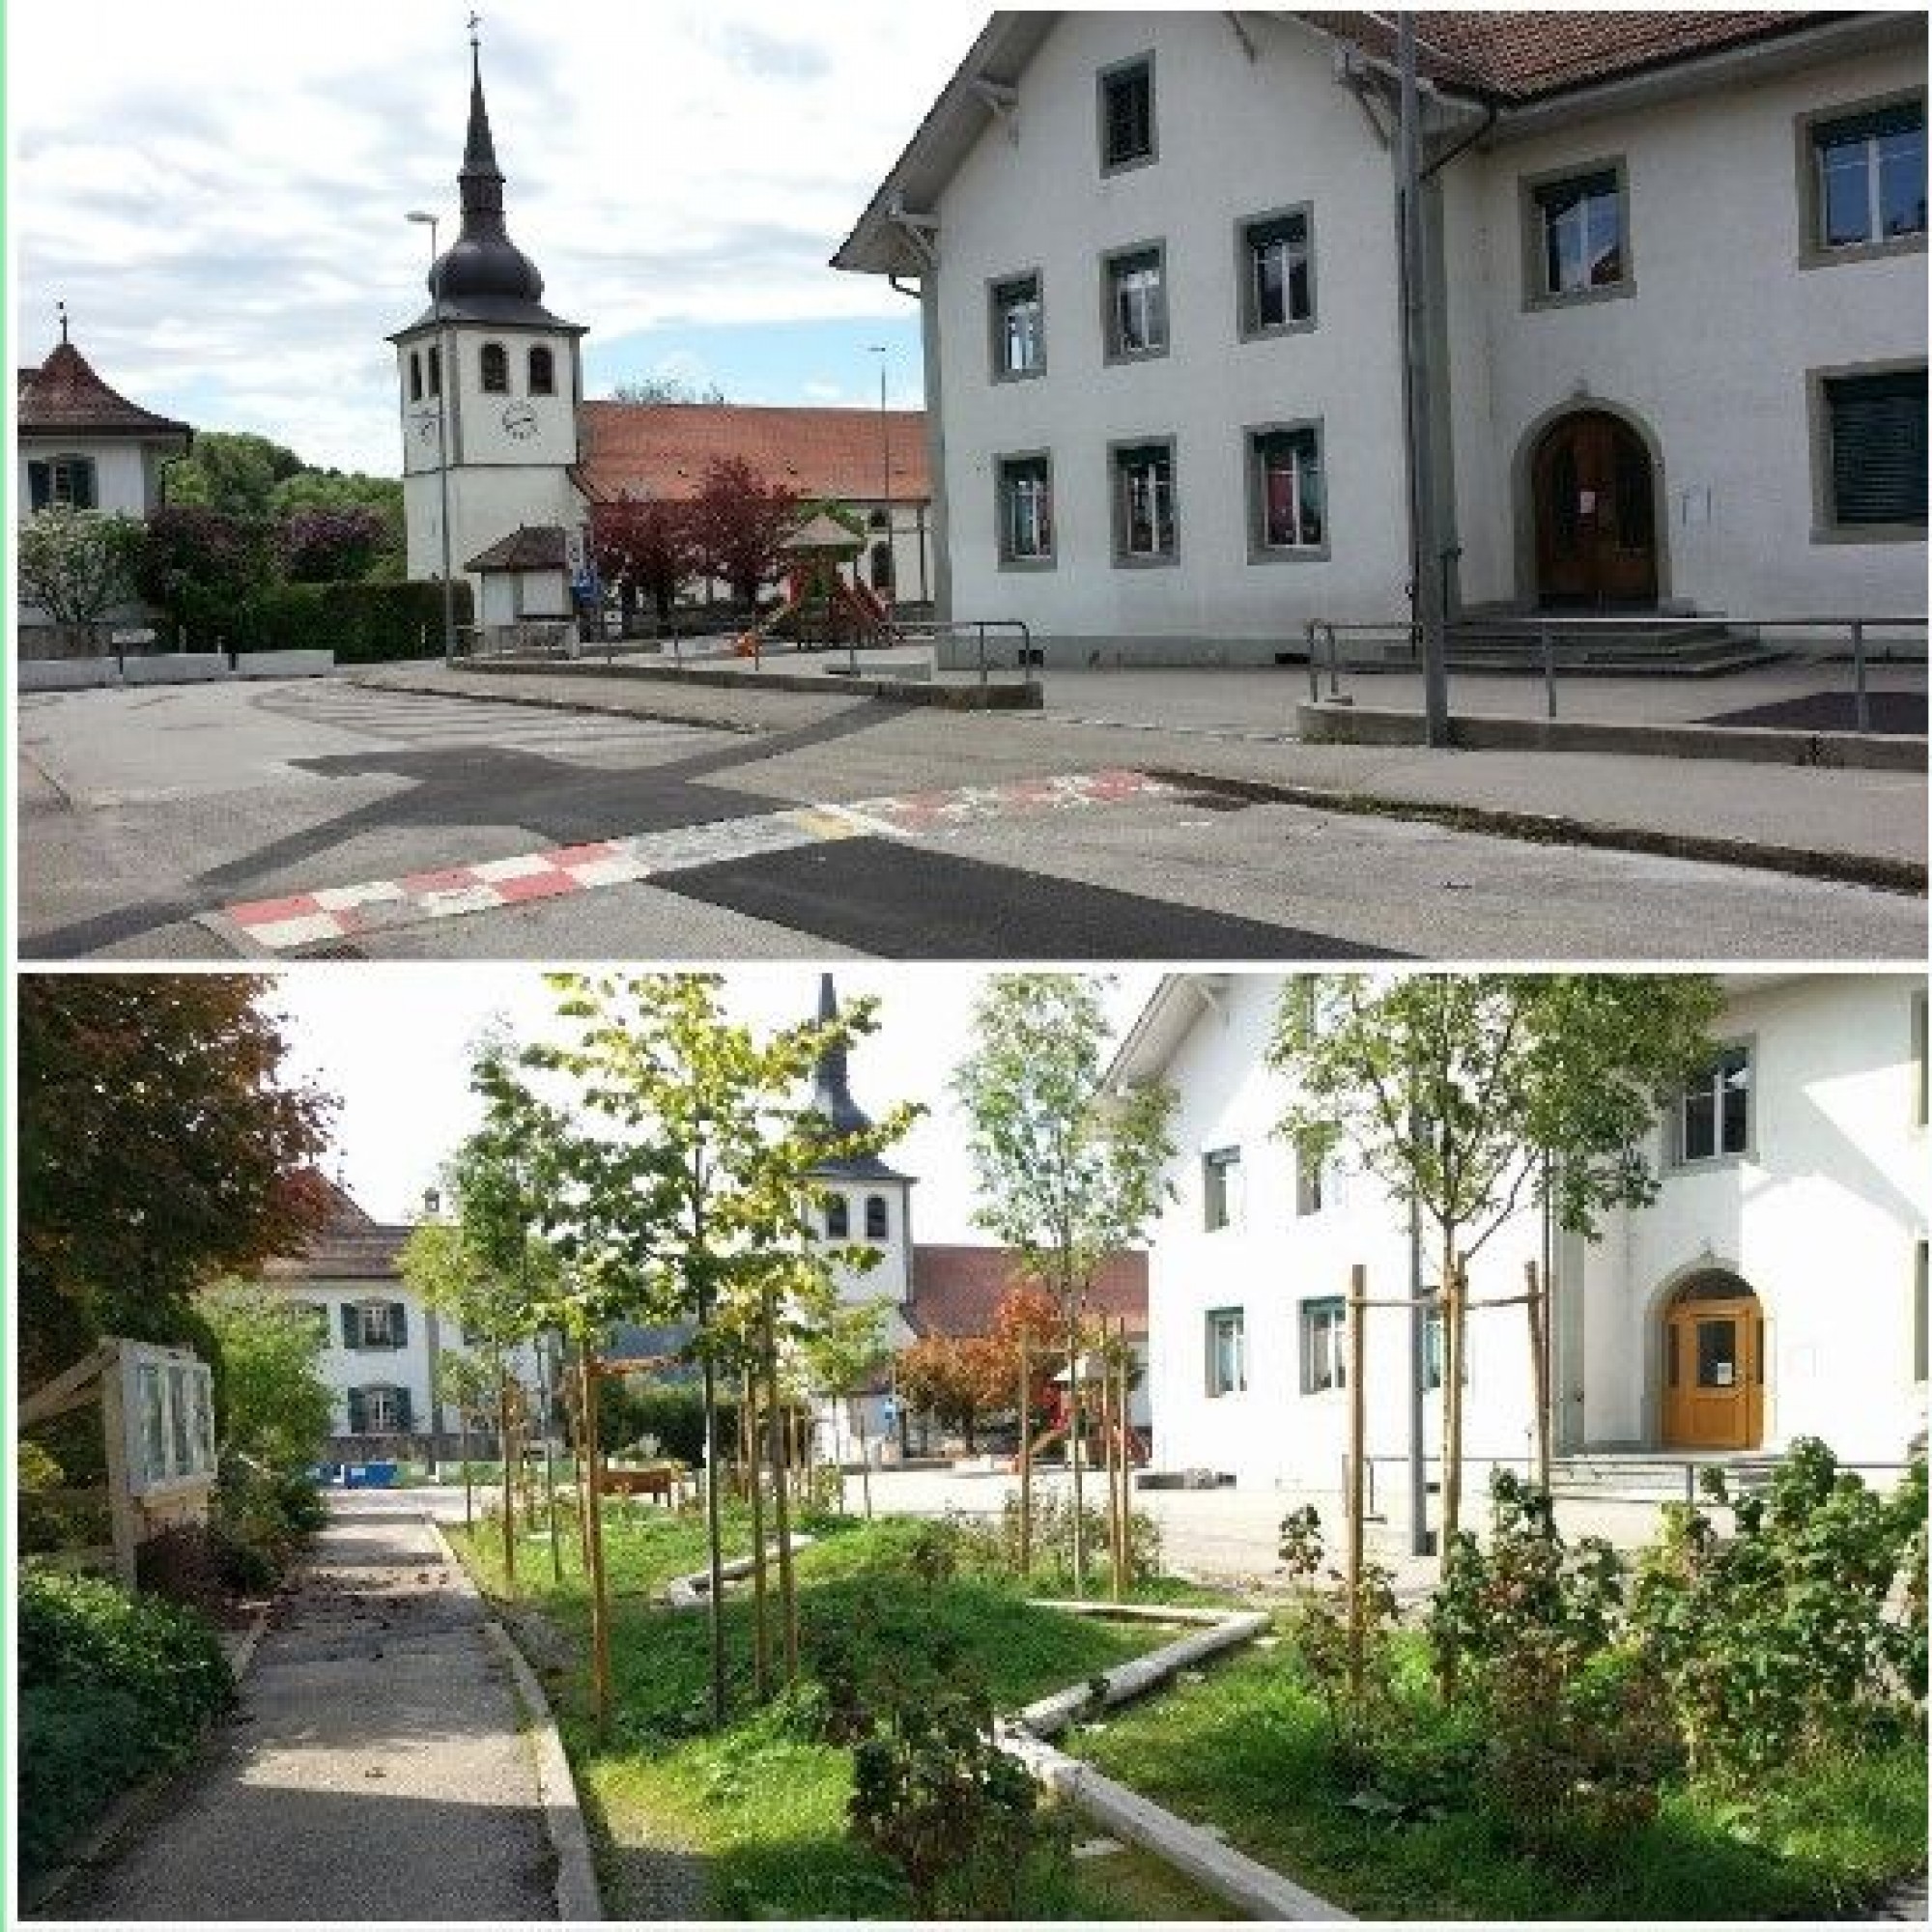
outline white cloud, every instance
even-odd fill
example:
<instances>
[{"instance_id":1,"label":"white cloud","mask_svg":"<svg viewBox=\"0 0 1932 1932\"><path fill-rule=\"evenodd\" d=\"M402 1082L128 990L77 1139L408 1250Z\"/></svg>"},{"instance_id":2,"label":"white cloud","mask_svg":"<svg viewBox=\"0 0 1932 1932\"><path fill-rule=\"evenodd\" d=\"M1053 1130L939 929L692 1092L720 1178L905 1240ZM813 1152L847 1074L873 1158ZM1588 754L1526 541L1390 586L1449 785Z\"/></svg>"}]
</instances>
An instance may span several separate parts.
<instances>
[{"instance_id":1,"label":"white cloud","mask_svg":"<svg viewBox=\"0 0 1932 1932\"><path fill-rule=\"evenodd\" d=\"M35 0L11 14L9 223L16 254L15 361L37 360L52 341L54 300L68 300L77 340L115 385L164 412L194 396L205 425L247 422L315 458L394 469L393 364L384 338L422 307L427 238L403 213L437 208L450 239L469 87L460 12L427 0L338 8L328 25L246 0ZM902 314L903 302L875 278L835 274L825 265L985 16L960 0L836 0L801 34L795 10L754 0L706 7L591 0L504 0L485 17L484 71L512 234L545 272L548 302L606 339L647 328Z\"/></svg>"}]
</instances>

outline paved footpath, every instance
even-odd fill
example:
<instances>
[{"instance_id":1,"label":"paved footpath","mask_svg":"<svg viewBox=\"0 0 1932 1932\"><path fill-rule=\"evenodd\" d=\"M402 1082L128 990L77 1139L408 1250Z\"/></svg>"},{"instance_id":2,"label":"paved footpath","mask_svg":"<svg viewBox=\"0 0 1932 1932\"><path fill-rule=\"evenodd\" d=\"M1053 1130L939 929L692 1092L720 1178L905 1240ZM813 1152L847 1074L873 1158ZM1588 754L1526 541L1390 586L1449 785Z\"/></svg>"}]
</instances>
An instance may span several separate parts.
<instances>
[{"instance_id":1,"label":"paved footpath","mask_svg":"<svg viewBox=\"0 0 1932 1932\"><path fill-rule=\"evenodd\" d=\"M242 1685L239 1709L204 1756L116 1856L51 1905L49 1916L112 1919L531 1920L554 1918L554 1869L535 1767L507 1667L484 1632L485 1609L466 1577L447 1569L422 1520L359 1509L348 1499L321 1537L305 1582L282 1604Z\"/></svg>"}]
</instances>

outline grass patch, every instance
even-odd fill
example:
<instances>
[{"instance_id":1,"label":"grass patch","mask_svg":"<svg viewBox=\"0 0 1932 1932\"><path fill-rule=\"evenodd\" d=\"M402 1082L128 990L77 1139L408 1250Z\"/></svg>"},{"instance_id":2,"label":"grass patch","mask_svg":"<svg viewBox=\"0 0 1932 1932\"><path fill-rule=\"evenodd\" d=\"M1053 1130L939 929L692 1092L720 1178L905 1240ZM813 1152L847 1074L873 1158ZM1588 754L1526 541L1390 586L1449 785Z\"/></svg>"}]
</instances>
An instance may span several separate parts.
<instances>
[{"instance_id":1,"label":"grass patch","mask_svg":"<svg viewBox=\"0 0 1932 1932\"><path fill-rule=\"evenodd\" d=\"M547 1548L520 1545L518 1597L502 1605L545 1678L596 1836L611 1917L873 1918L904 1916L909 1900L897 1874L846 1833L853 1767L849 1750L800 1735L782 1705L753 1711L750 1587L729 1588L724 1609L732 1721L721 1732L708 1731L708 1622L703 1610L670 1610L656 1600L670 1578L704 1567L702 1520L663 1511L622 1519L613 1511L606 1520L606 1560L611 1587L612 1722L608 1740L596 1739L587 1698L588 1591L568 1534L563 1582L554 1583ZM802 1646L809 1660L815 1641L865 1627L875 1652L923 1657L943 1638L952 1643L1008 1710L1155 1648L1171 1634L1156 1624L1117 1622L1037 1608L1011 1581L961 1577L925 1584L905 1568L914 1521L816 1520L809 1526L822 1539L797 1555ZM1108 1918L1218 1916L1214 1902L1151 1860L1125 1853L1043 1879L1028 1900L1029 1917ZM488 1592L503 1596L500 1534L485 1524L450 1537ZM750 1552L750 1520L738 1509L726 1511L726 1557Z\"/></svg>"},{"instance_id":2,"label":"grass patch","mask_svg":"<svg viewBox=\"0 0 1932 1932\"><path fill-rule=\"evenodd\" d=\"M1888 1885L1925 1865L1927 1769L1922 1744L1909 1743L1763 1781L1740 1795L1683 1785L1666 1791L1659 1816L1602 1853L1564 1864L1530 1861L1510 1845L1503 1822L1482 1807L1468 1774L1483 1741L1423 1696L1420 1642L1405 1638L1407 1684L1405 1759L1371 1802L1394 1807L1369 1811L1350 1803L1361 1789L1336 1772L1321 1706L1283 1650L1239 1655L1151 1703L1111 1716L1103 1729L1073 1732L1062 1746L1181 1816L1224 1828L1230 1843L1360 1917L1458 1918L1755 1918L1844 1916L1873 1902Z\"/></svg>"}]
</instances>

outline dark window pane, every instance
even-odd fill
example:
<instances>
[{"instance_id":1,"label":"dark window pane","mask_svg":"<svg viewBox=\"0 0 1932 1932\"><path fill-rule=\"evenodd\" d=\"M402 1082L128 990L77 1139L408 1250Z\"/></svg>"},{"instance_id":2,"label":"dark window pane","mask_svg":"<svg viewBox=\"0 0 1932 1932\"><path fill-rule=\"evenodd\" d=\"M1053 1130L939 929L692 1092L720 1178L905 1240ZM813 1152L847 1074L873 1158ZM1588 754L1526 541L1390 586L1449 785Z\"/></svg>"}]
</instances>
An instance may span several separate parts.
<instances>
[{"instance_id":1,"label":"dark window pane","mask_svg":"<svg viewBox=\"0 0 1932 1932\"><path fill-rule=\"evenodd\" d=\"M530 349L528 360L530 393L547 395L554 394L554 364L551 351L543 346Z\"/></svg>"},{"instance_id":2,"label":"dark window pane","mask_svg":"<svg viewBox=\"0 0 1932 1932\"><path fill-rule=\"evenodd\" d=\"M1709 1158L1716 1151L1715 1094L1712 1086L1705 1084L1692 1089L1686 1094L1684 1106L1683 1153L1687 1159Z\"/></svg>"},{"instance_id":3,"label":"dark window pane","mask_svg":"<svg viewBox=\"0 0 1932 1932\"><path fill-rule=\"evenodd\" d=\"M1106 163L1111 166L1145 157L1151 153L1151 71L1144 66L1108 76L1104 82L1106 128Z\"/></svg>"},{"instance_id":4,"label":"dark window pane","mask_svg":"<svg viewBox=\"0 0 1932 1932\"><path fill-rule=\"evenodd\" d=\"M1880 138L1879 144L1881 216L1884 236L1890 237L1924 233L1926 226L1926 175L1923 126Z\"/></svg>"},{"instance_id":5,"label":"dark window pane","mask_svg":"<svg viewBox=\"0 0 1932 1932\"><path fill-rule=\"evenodd\" d=\"M1854 146L1830 146L1821 155L1821 210L1824 244L1830 246L1845 245L1869 240L1868 156L1862 139Z\"/></svg>"},{"instance_id":6,"label":"dark window pane","mask_svg":"<svg viewBox=\"0 0 1932 1932\"><path fill-rule=\"evenodd\" d=\"M1699 1321L1696 1324L1697 1386L1701 1388L1731 1388L1739 1383L1737 1357L1737 1322L1732 1319Z\"/></svg>"}]
</instances>

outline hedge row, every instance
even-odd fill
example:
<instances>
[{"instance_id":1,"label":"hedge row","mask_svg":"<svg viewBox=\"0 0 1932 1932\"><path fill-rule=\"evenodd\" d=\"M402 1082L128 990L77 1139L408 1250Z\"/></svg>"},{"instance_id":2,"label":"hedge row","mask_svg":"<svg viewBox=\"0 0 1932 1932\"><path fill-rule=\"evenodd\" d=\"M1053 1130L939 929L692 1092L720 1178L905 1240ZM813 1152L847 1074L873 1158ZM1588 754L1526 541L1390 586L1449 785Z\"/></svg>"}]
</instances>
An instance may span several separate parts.
<instances>
[{"instance_id":1,"label":"hedge row","mask_svg":"<svg viewBox=\"0 0 1932 1932\"><path fill-rule=\"evenodd\" d=\"M19 1846L23 1868L32 1872L51 1866L122 1790L152 1770L185 1759L204 1724L232 1701L234 1682L218 1637L209 1623L184 1607L99 1578L28 1568L18 1585Z\"/></svg>"},{"instance_id":2,"label":"hedge row","mask_svg":"<svg viewBox=\"0 0 1932 1932\"><path fill-rule=\"evenodd\" d=\"M442 583L425 581L394 582L355 582L277 584L257 594L236 612L223 636L228 648L246 651L332 650L338 663L364 663L440 656L443 650ZM471 586L459 579L454 587L455 622L460 626L471 623Z\"/></svg>"}]
</instances>

